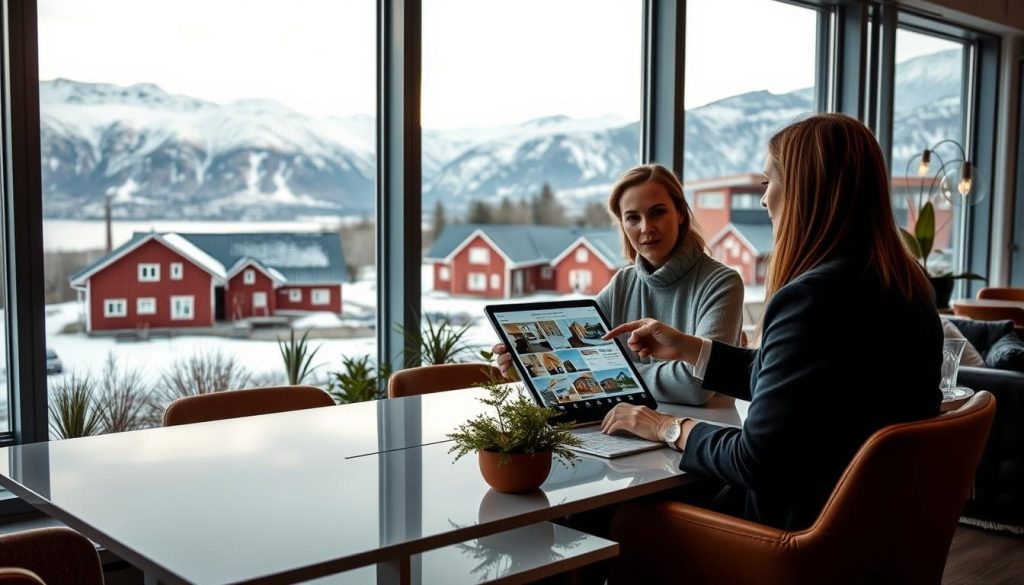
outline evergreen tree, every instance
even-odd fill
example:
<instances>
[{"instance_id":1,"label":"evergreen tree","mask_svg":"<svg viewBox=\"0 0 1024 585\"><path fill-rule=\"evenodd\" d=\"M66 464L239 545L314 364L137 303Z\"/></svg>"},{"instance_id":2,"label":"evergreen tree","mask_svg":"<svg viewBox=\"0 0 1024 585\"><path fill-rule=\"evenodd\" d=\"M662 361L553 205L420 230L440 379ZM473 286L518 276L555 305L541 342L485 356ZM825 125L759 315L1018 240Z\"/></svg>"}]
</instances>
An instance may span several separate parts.
<instances>
[{"instance_id":1,"label":"evergreen tree","mask_svg":"<svg viewBox=\"0 0 1024 585\"><path fill-rule=\"evenodd\" d=\"M467 223L484 224L489 224L494 222L494 212L490 205L485 201L481 200L475 200L471 203L467 217Z\"/></svg>"},{"instance_id":2,"label":"evergreen tree","mask_svg":"<svg viewBox=\"0 0 1024 585\"><path fill-rule=\"evenodd\" d=\"M443 204L439 198L435 204L433 212L431 227L432 231L432 236L435 241L443 231L447 224L445 209Z\"/></svg>"},{"instance_id":3,"label":"evergreen tree","mask_svg":"<svg viewBox=\"0 0 1024 585\"><path fill-rule=\"evenodd\" d=\"M532 220L535 225L565 225L565 211L561 204L556 200L554 193L549 184L545 182L540 193L533 201Z\"/></svg>"},{"instance_id":4,"label":"evergreen tree","mask_svg":"<svg viewBox=\"0 0 1024 585\"><path fill-rule=\"evenodd\" d=\"M579 221L580 227L597 227L606 228L611 225L612 220L605 205L601 203L592 201L587 204Z\"/></svg>"},{"instance_id":5,"label":"evergreen tree","mask_svg":"<svg viewBox=\"0 0 1024 585\"><path fill-rule=\"evenodd\" d=\"M512 224L516 223L516 211L510 199L507 196L502 198L499 208L495 215L494 220L495 223L504 224Z\"/></svg>"}]
</instances>

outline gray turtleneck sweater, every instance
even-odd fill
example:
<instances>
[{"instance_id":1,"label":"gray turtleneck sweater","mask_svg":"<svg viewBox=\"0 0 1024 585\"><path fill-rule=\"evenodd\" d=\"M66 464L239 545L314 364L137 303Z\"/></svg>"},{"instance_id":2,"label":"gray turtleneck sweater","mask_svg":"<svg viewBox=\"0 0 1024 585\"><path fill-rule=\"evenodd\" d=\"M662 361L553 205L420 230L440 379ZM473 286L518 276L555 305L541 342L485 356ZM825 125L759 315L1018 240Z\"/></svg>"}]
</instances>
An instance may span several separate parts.
<instances>
[{"instance_id":1,"label":"gray turtleneck sweater","mask_svg":"<svg viewBox=\"0 0 1024 585\"><path fill-rule=\"evenodd\" d=\"M650 265L638 255L635 264L622 268L598 295L596 301L613 326L642 318L655 318L687 333L734 345L738 343L742 326L743 284L738 273L706 255L698 246L688 241L683 243L662 267L652 271ZM704 404L713 396L712 392L702 389L702 381L692 376L692 366L688 364L640 357L630 351L632 358L648 387L658 401L683 404ZM628 336L621 336L623 346Z\"/></svg>"}]
</instances>

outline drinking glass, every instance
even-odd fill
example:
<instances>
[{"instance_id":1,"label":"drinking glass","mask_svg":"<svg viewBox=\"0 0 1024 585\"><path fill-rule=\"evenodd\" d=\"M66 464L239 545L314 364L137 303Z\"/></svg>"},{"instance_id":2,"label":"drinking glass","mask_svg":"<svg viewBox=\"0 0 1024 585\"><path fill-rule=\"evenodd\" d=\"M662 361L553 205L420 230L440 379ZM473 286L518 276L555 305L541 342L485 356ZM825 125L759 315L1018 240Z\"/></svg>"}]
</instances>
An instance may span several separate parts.
<instances>
[{"instance_id":1,"label":"drinking glass","mask_svg":"<svg viewBox=\"0 0 1024 585\"><path fill-rule=\"evenodd\" d=\"M966 339L946 338L943 344L943 356L941 368L940 388L943 394L943 400L952 400L966 396L968 393L966 388L956 386L957 373L962 353L966 343Z\"/></svg>"}]
</instances>

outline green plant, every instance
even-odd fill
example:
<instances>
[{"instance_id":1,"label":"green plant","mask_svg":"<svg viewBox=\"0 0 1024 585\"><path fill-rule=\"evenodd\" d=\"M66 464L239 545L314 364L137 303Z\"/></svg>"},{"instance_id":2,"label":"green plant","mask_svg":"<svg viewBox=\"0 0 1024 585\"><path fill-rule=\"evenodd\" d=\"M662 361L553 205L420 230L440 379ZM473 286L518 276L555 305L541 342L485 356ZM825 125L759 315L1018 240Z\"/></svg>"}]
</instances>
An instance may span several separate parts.
<instances>
[{"instance_id":1,"label":"green plant","mask_svg":"<svg viewBox=\"0 0 1024 585\"><path fill-rule=\"evenodd\" d=\"M56 438L65 439L95 435L102 432L102 420L96 404L96 384L88 374L83 376L73 373L71 375L62 377L50 384L49 426L51 431Z\"/></svg>"},{"instance_id":2,"label":"green plant","mask_svg":"<svg viewBox=\"0 0 1024 585\"><path fill-rule=\"evenodd\" d=\"M469 349L463 341L471 327L471 323L467 323L460 327L456 327L451 321L450 316L445 316L436 324L427 313L422 330L409 329L400 325L396 327L407 340L407 345L416 346L417 350L406 355L404 362L406 367L414 367L427 364L439 364L454 363L459 354Z\"/></svg>"},{"instance_id":3,"label":"green plant","mask_svg":"<svg viewBox=\"0 0 1024 585\"><path fill-rule=\"evenodd\" d=\"M369 355L355 358L342 356L342 371L328 372L328 381L327 390L335 399L338 403L343 404L380 399L385 397L384 387L390 374L388 366L375 367L370 361Z\"/></svg>"},{"instance_id":4,"label":"green plant","mask_svg":"<svg viewBox=\"0 0 1024 585\"><path fill-rule=\"evenodd\" d=\"M296 341L295 331L291 329L289 341L278 339L278 346L285 368L289 385L297 385L302 384L306 377L320 366L311 366L312 360L321 347L320 345L310 351L307 341L308 330L302 334L301 338Z\"/></svg>"},{"instance_id":5,"label":"green plant","mask_svg":"<svg viewBox=\"0 0 1024 585\"><path fill-rule=\"evenodd\" d=\"M471 452L488 451L500 453L499 464L506 464L511 454L530 454L549 450L555 456L573 465L577 456L569 447L582 445L580 439L569 432L572 424L568 422L549 424L550 419L560 414L554 409L540 406L521 394L515 386L507 384L504 380L492 378L480 386L488 391L488 396L478 399L484 404L494 409L494 415L482 413L462 424L452 433L446 436L455 443L449 451L456 453L456 460Z\"/></svg>"}]
</instances>

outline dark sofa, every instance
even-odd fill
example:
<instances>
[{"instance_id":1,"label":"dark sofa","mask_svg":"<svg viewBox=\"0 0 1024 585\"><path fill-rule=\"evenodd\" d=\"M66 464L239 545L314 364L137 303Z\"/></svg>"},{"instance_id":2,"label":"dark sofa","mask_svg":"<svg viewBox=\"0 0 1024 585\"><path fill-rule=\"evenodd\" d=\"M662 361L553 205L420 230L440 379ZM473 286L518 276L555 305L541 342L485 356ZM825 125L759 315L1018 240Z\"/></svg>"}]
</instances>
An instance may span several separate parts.
<instances>
[{"instance_id":1,"label":"dark sofa","mask_svg":"<svg viewBox=\"0 0 1024 585\"><path fill-rule=\"evenodd\" d=\"M959 369L957 383L977 391L986 390L996 396L997 408L992 430L976 475L973 497L968 500L963 516L978 521L979 525L1024 530L1024 373L1007 369L964 367ZM993 345L1014 329L1012 321L976 321L949 319L989 363L989 351Z\"/></svg>"}]
</instances>

